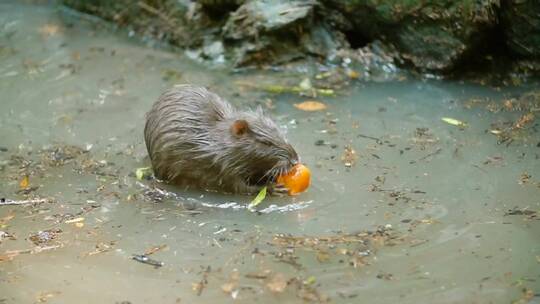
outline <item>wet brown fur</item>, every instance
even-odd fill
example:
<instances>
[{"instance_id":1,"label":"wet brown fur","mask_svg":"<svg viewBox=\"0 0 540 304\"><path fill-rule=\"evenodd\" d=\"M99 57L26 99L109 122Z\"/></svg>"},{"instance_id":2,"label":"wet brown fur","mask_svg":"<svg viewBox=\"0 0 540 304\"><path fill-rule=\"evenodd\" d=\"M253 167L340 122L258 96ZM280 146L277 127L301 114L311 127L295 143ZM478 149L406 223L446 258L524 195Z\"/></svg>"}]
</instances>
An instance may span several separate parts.
<instances>
[{"instance_id":1,"label":"wet brown fur","mask_svg":"<svg viewBox=\"0 0 540 304\"><path fill-rule=\"evenodd\" d=\"M264 184L273 188L277 176L291 169L299 160L296 152L273 121L265 115L260 107L257 111L237 111L224 99L202 87L191 85L177 85L161 95L147 114L144 132L146 146L157 178L179 185L189 185L209 190L248 194L256 193Z\"/></svg>"}]
</instances>

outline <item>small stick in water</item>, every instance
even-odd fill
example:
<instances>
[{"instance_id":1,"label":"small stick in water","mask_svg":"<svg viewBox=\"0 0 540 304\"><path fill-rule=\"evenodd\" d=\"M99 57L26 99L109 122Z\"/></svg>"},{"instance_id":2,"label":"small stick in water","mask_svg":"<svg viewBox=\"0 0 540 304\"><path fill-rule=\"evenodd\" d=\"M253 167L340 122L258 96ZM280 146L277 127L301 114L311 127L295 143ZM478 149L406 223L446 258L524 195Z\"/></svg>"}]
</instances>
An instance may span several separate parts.
<instances>
[{"instance_id":1,"label":"small stick in water","mask_svg":"<svg viewBox=\"0 0 540 304\"><path fill-rule=\"evenodd\" d=\"M380 139L375 137L362 134L358 134L357 137L358 137L374 140L377 144L382 145L383 143L384 142Z\"/></svg>"},{"instance_id":2,"label":"small stick in water","mask_svg":"<svg viewBox=\"0 0 540 304\"><path fill-rule=\"evenodd\" d=\"M416 163L416 162L424 160L432 156L439 154L442 150L442 148L438 148L437 150L422 157L416 160L412 160L408 163L412 164Z\"/></svg>"},{"instance_id":3,"label":"small stick in water","mask_svg":"<svg viewBox=\"0 0 540 304\"><path fill-rule=\"evenodd\" d=\"M144 255L134 255L133 254L132 259L141 263L142 263L154 266L156 268L158 268L164 266L164 262L159 261L151 259L147 256L143 254Z\"/></svg>"},{"instance_id":4,"label":"small stick in water","mask_svg":"<svg viewBox=\"0 0 540 304\"><path fill-rule=\"evenodd\" d=\"M12 200L4 198L0 198L0 206L15 205L20 205L33 204L49 202L51 200L44 198L35 199L27 200Z\"/></svg>"}]
</instances>

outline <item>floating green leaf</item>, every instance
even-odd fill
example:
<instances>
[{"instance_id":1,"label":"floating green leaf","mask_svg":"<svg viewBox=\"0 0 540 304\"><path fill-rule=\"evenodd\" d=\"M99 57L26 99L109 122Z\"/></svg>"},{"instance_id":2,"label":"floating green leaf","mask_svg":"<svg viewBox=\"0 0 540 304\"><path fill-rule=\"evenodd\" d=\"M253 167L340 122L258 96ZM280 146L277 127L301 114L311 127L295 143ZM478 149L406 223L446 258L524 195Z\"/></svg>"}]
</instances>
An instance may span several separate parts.
<instances>
[{"instance_id":1,"label":"floating green leaf","mask_svg":"<svg viewBox=\"0 0 540 304\"><path fill-rule=\"evenodd\" d=\"M251 202L248 206L249 210L250 209L258 205L265 199L267 192L267 186L263 187L257 195Z\"/></svg>"},{"instance_id":2,"label":"floating green leaf","mask_svg":"<svg viewBox=\"0 0 540 304\"><path fill-rule=\"evenodd\" d=\"M138 180L142 180L148 177L152 174L152 170L151 167L143 167L141 168L137 168L135 173Z\"/></svg>"},{"instance_id":3,"label":"floating green leaf","mask_svg":"<svg viewBox=\"0 0 540 304\"><path fill-rule=\"evenodd\" d=\"M305 285L311 285L315 283L316 282L316 278L315 276L311 276L307 278L304 282Z\"/></svg>"}]
</instances>

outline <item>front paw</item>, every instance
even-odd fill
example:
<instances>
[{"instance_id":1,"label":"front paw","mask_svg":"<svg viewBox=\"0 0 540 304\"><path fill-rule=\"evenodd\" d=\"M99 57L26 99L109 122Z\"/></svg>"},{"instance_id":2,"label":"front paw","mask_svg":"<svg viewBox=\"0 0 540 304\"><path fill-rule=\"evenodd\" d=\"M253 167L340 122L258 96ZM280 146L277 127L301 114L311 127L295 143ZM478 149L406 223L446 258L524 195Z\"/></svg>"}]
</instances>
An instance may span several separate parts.
<instances>
[{"instance_id":1,"label":"front paw","mask_svg":"<svg viewBox=\"0 0 540 304\"><path fill-rule=\"evenodd\" d=\"M274 184L270 184L267 189L269 194L275 196L284 196L288 194L289 190L288 188L281 184L273 183Z\"/></svg>"}]
</instances>

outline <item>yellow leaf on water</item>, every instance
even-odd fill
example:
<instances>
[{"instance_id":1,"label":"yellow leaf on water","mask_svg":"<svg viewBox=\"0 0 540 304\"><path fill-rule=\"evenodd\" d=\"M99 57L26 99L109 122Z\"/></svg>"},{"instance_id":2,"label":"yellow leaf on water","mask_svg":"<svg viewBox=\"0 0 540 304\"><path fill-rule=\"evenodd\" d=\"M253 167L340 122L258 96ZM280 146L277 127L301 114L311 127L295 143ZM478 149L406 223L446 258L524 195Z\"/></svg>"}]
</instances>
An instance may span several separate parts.
<instances>
[{"instance_id":1,"label":"yellow leaf on water","mask_svg":"<svg viewBox=\"0 0 540 304\"><path fill-rule=\"evenodd\" d=\"M75 223L82 222L86 219L83 217L77 217L79 218L69 219L71 220L66 220L65 223Z\"/></svg>"},{"instance_id":2,"label":"yellow leaf on water","mask_svg":"<svg viewBox=\"0 0 540 304\"><path fill-rule=\"evenodd\" d=\"M464 122L456 119L447 117L442 117L441 120L449 124L460 127L466 127L467 125L468 124Z\"/></svg>"},{"instance_id":3,"label":"yellow leaf on water","mask_svg":"<svg viewBox=\"0 0 540 304\"><path fill-rule=\"evenodd\" d=\"M224 283L221 287L222 291L228 294L231 294L237 287L238 283L236 282L226 282L228 283Z\"/></svg>"},{"instance_id":4,"label":"yellow leaf on water","mask_svg":"<svg viewBox=\"0 0 540 304\"><path fill-rule=\"evenodd\" d=\"M266 285L269 290L276 293L280 293L284 292L287 286L287 280L286 278L283 274L279 273L275 275L274 275Z\"/></svg>"},{"instance_id":5,"label":"yellow leaf on water","mask_svg":"<svg viewBox=\"0 0 540 304\"><path fill-rule=\"evenodd\" d=\"M43 35L41 36L53 36L61 32L61 28L59 25L53 24L46 24L42 26L37 30Z\"/></svg>"},{"instance_id":6,"label":"yellow leaf on water","mask_svg":"<svg viewBox=\"0 0 540 304\"><path fill-rule=\"evenodd\" d=\"M347 74L351 79L357 79L361 76L360 75L357 71L353 70L349 70L348 69Z\"/></svg>"},{"instance_id":7,"label":"yellow leaf on water","mask_svg":"<svg viewBox=\"0 0 540 304\"><path fill-rule=\"evenodd\" d=\"M82 222L77 222L76 224L75 222L75 227L80 228L84 227L84 223Z\"/></svg>"},{"instance_id":8,"label":"yellow leaf on water","mask_svg":"<svg viewBox=\"0 0 540 304\"><path fill-rule=\"evenodd\" d=\"M328 262L330 259L330 254L328 252L320 251L317 254L317 260L322 263Z\"/></svg>"},{"instance_id":9,"label":"yellow leaf on water","mask_svg":"<svg viewBox=\"0 0 540 304\"><path fill-rule=\"evenodd\" d=\"M301 103L294 104L295 107L300 110L305 111L317 111L324 110L328 107L325 104L317 101L313 101L309 100Z\"/></svg>"},{"instance_id":10,"label":"yellow leaf on water","mask_svg":"<svg viewBox=\"0 0 540 304\"><path fill-rule=\"evenodd\" d=\"M20 190L21 189L25 189L29 187L29 178L26 174L26 176L24 176L22 180L19 183Z\"/></svg>"},{"instance_id":11,"label":"yellow leaf on water","mask_svg":"<svg viewBox=\"0 0 540 304\"><path fill-rule=\"evenodd\" d=\"M36 297L36 302L39 303L47 303L49 300L62 294L60 291L53 291L51 292L40 292Z\"/></svg>"}]
</instances>

